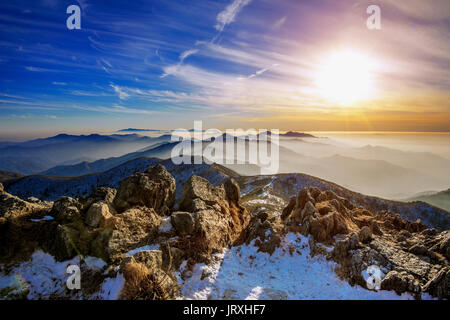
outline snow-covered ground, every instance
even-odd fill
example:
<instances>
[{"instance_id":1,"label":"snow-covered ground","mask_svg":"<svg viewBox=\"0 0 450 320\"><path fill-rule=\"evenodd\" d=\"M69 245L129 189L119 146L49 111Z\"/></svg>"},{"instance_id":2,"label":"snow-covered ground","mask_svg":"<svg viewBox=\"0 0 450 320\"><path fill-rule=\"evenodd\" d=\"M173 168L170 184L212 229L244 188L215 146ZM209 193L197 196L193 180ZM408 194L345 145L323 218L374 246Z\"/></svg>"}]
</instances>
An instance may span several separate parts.
<instances>
[{"instance_id":1,"label":"snow-covered ground","mask_svg":"<svg viewBox=\"0 0 450 320\"><path fill-rule=\"evenodd\" d=\"M267 253L257 252L258 248L251 244L232 248L214 256L214 263L210 265L197 264L191 272L182 270L178 275L183 299L414 299L410 294L404 294L400 296L391 291L371 291L359 286L352 286L338 278L334 271L336 264L326 260L321 254L311 258L309 254L308 238L298 234L288 234L284 240L282 246L271 255ZM422 299L431 299L430 295L422 295ZM186 276L184 281L181 276Z\"/></svg>"},{"instance_id":2,"label":"snow-covered ground","mask_svg":"<svg viewBox=\"0 0 450 320\"><path fill-rule=\"evenodd\" d=\"M49 299L57 297L61 298L64 297L72 299L82 299L81 291L67 289L66 282L70 274L66 273L68 265L75 265L79 266L83 263L89 268L97 270L100 270L107 265L103 260L93 257L85 257L83 262L81 260L79 256L67 261L57 262L51 255L40 250L34 252L30 260L22 263L8 272L0 272L0 290L10 287L9 294L19 294L25 291L27 299ZM93 295L88 297L90 299L100 299L109 300L118 298L124 283L123 277L118 273L116 277L112 278L106 278L100 288L100 290ZM4 298L4 296L0 296L0 300Z\"/></svg>"},{"instance_id":3,"label":"snow-covered ground","mask_svg":"<svg viewBox=\"0 0 450 320\"><path fill-rule=\"evenodd\" d=\"M181 299L389 299L414 299L411 295L406 293L400 296L391 291L371 291L358 286L352 286L338 278L334 271L336 263L326 260L321 254L311 258L309 254L308 238L298 234L288 234L283 241L281 246L271 255L257 251L257 247L252 243L229 249L213 256L213 263L208 265L202 264L195 265L192 271L186 269L186 261L181 265L180 272L176 273L181 289ZM0 272L0 291L7 287L14 288L9 293L27 292L27 299L48 299L52 297L65 297L71 299L100 299L111 300L118 299L124 284L124 278L119 272L113 277L106 277L96 293L82 297L81 291L69 291L66 287L66 281L69 276L66 272L68 266L73 264L78 265L82 263L78 257L62 262L56 262L51 255L39 250L32 255L31 260L20 264L8 272ZM100 259L92 257L85 257L84 262L88 267L100 270L105 267L105 263ZM130 255L142 250L158 249L154 246L147 246L133 250ZM423 294L421 299L432 299L428 294Z\"/></svg>"}]
</instances>

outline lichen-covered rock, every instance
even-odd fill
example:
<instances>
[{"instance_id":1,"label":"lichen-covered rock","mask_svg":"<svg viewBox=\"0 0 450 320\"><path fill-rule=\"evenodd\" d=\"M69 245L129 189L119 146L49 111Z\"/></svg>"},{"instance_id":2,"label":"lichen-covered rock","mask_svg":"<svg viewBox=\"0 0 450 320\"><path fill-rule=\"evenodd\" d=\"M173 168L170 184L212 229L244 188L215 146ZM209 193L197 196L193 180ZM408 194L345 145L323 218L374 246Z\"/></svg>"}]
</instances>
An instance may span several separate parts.
<instances>
[{"instance_id":1,"label":"lichen-covered rock","mask_svg":"<svg viewBox=\"0 0 450 320\"><path fill-rule=\"evenodd\" d=\"M114 201L114 205L119 212L121 212L127 209L138 206L145 206L149 208L153 208L158 215L169 215L175 200L175 191L176 185L175 180L171 174L163 166L159 164L148 169L143 173L137 173L121 181Z\"/></svg>"}]
</instances>

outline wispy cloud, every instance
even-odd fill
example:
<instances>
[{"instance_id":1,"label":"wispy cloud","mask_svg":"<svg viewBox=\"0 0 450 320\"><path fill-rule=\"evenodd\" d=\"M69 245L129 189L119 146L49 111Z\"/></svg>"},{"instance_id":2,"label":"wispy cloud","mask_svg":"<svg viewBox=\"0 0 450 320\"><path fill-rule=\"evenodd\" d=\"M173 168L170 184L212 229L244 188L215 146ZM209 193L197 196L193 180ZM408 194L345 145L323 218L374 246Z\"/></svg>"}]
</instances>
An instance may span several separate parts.
<instances>
[{"instance_id":1,"label":"wispy cloud","mask_svg":"<svg viewBox=\"0 0 450 320\"><path fill-rule=\"evenodd\" d=\"M61 86L65 86L68 84L65 82L53 81L55 82L52 82L53 85Z\"/></svg>"},{"instance_id":2,"label":"wispy cloud","mask_svg":"<svg viewBox=\"0 0 450 320\"><path fill-rule=\"evenodd\" d=\"M114 84L110 84L110 85L114 90L119 97L119 99L124 100L128 99L130 96L129 94L122 90L123 89L119 86Z\"/></svg>"},{"instance_id":3,"label":"wispy cloud","mask_svg":"<svg viewBox=\"0 0 450 320\"><path fill-rule=\"evenodd\" d=\"M223 31L225 27L226 26L234 21L237 15L242 9L244 7L249 4L252 0L233 0L226 8L217 15L215 28L220 31Z\"/></svg>"},{"instance_id":4,"label":"wispy cloud","mask_svg":"<svg viewBox=\"0 0 450 320\"><path fill-rule=\"evenodd\" d=\"M25 68L27 71L36 72L57 72L57 70L50 69L37 67L31 66L25 66Z\"/></svg>"},{"instance_id":5,"label":"wispy cloud","mask_svg":"<svg viewBox=\"0 0 450 320\"><path fill-rule=\"evenodd\" d=\"M200 50L196 49L189 49L191 50L187 50L183 52L180 56L180 62L182 62L188 57L192 55L197 53Z\"/></svg>"},{"instance_id":6,"label":"wispy cloud","mask_svg":"<svg viewBox=\"0 0 450 320\"><path fill-rule=\"evenodd\" d=\"M274 23L272 27L274 29L279 29L286 21L287 17L285 16L281 18Z\"/></svg>"}]
</instances>

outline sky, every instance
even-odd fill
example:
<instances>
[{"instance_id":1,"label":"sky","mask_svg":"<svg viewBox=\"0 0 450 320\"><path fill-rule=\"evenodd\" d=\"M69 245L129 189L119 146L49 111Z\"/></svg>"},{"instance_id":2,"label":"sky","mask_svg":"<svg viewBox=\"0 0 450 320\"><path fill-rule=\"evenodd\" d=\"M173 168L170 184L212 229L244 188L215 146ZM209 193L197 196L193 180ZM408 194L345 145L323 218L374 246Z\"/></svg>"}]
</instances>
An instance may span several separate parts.
<instances>
[{"instance_id":1,"label":"sky","mask_svg":"<svg viewBox=\"0 0 450 320\"><path fill-rule=\"evenodd\" d=\"M1 1L0 11L0 137L40 136L63 132L103 132L129 128L192 128L194 120L203 120L203 128L245 128L314 131L385 131L450 132L450 4L449 0L421 1L245 0L194 1L190 0L127 1L79 0ZM74 4L81 8L81 30L68 30L66 7ZM377 4L381 10L381 30L367 29L367 6Z\"/></svg>"}]
</instances>

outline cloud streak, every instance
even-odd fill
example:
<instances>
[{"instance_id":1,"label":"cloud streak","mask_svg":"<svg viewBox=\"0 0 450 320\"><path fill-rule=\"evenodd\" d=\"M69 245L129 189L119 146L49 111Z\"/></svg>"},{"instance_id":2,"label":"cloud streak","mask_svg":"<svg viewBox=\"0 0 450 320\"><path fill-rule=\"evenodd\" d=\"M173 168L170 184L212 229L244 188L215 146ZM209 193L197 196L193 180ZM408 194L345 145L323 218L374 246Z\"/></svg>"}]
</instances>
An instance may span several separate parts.
<instances>
[{"instance_id":1,"label":"cloud streak","mask_svg":"<svg viewBox=\"0 0 450 320\"><path fill-rule=\"evenodd\" d=\"M233 0L226 8L217 15L216 19L216 23L215 27L218 31L222 32L226 26L233 22L240 11L247 5L252 1L250 0Z\"/></svg>"}]
</instances>

